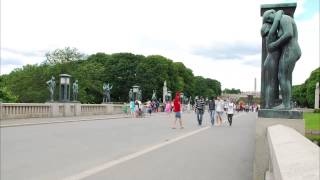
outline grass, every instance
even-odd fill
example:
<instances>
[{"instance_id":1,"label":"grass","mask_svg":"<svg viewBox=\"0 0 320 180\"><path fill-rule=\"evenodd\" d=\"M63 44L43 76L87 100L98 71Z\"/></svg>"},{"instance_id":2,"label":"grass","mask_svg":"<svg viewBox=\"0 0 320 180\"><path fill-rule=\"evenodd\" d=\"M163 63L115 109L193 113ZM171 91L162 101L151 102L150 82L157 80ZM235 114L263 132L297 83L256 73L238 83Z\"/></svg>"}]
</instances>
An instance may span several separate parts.
<instances>
[{"instance_id":1,"label":"grass","mask_svg":"<svg viewBox=\"0 0 320 180\"><path fill-rule=\"evenodd\" d=\"M313 113L305 112L304 114L305 126L305 130L315 130L320 131L320 113Z\"/></svg>"},{"instance_id":2,"label":"grass","mask_svg":"<svg viewBox=\"0 0 320 180\"><path fill-rule=\"evenodd\" d=\"M316 113L306 112L304 114L305 125L305 129L306 131L311 130L320 131L320 113ZM312 141L316 141L320 143L320 135L310 134L306 134L305 136Z\"/></svg>"}]
</instances>

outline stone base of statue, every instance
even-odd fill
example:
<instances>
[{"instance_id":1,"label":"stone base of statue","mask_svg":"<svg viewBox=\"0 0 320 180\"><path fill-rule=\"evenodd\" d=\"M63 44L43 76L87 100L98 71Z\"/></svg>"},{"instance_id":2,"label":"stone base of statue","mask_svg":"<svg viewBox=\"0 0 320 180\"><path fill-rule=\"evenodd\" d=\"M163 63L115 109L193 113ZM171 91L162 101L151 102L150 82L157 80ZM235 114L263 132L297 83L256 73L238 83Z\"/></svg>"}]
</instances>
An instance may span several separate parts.
<instances>
[{"instance_id":1,"label":"stone base of statue","mask_svg":"<svg viewBox=\"0 0 320 180\"><path fill-rule=\"evenodd\" d=\"M284 110L266 109L260 109L258 112L258 117L265 118L277 118L294 119L303 119L303 112L298 110L293 109L291 110Z\"/></svg>"},{"instance_id":2,"label":"stone base of statue","mask_svg":"<svg viewBox=\"0 0 320 180\"><path fill-rule=\"evenodd\" d=\"M254 180L263 179L265 179L265 172L269 170L269 163L270 159L269 154L269 148L267 138L267 127L279 124L289 127L293 128L303 135L305 134L304 120L301 118L302 119L276 118L266 118L258 117L256 121L255 134L255 150L254 165L253 163L254 168L253 170ZM260 114L267 115L265 114L270 114L273 116L292 116L297 117L299 113L296 111L292 112L273 112L270 110L266 110L268 111L261 111Z\"/></svg>"}]
</instances>

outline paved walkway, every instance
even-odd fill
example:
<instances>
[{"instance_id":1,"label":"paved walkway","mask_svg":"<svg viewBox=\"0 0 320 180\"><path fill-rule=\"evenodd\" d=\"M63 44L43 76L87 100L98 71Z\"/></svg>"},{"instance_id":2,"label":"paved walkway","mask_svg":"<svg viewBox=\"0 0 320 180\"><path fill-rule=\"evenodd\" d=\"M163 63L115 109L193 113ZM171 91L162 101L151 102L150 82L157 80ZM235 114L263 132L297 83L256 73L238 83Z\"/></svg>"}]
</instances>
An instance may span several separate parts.
<instances>
[{"instance_id":1,"label":"paved walkway","mask_svg":"<svg viewBox=\"0 0 320 180\"><path fill-rule=\"evenodd\" d=\"M233 127L197 127L194 113L182 113L186 128L173 130L170 128L173 117L160 113L151 117L135 119L127 118L93 121L81 121L69 123L59 123L1 128L1 180L36 179L69 179L73 178L80 179L145 180L204 180L208 179L229 180L250 180L252 176L254 141L254 124L256 117L255 113L241 113L235 117ZM205 119L208 120L208 114L205 114Z\"/></svg>"},{"instance_id":2,"label":"paved walkway","mask_svg":"<svg viewBox=\"0 0 320 180\"><path fill-rule=\"evenodd\" d=\"M126 114L115 114L113 115L105 115L85 116L77 116L65 117L45 118L36 118L18 119L0 120L0 127L7 127L20 126L33 125L48 124L57 123L74 122L81 121L100 120L114 119L125 118L129 118L130 116Z\"/></svg>"}]
</instances>

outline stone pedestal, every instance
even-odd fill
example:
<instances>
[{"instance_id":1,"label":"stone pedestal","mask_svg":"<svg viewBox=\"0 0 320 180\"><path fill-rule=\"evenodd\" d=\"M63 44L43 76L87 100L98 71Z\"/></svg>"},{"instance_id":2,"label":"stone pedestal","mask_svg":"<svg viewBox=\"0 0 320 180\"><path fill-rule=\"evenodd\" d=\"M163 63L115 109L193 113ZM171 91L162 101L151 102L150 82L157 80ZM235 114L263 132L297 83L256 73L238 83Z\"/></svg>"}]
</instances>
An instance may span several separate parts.
<instances>
[{"instance_id":1,"label":"stone pedestal","mask_svg":"<svg viewBox=\"0 0 320 180\"><path fill-rule=\"evenodd\" d=\"M59 103L50 102L46 102L45 104L49 104L50 106L50 112L49 117L58 117L60 115L59 110Z\"/></svg>"},{"instance_id":2,"label":"stone pedestal","mask_svg":"<svg viewBox=\"0 0 320 180\"><path fill-rule=\"evenodd\" d=\"M74 106L74 115L76 116L80 116L81 114L81 104L79 103L75 103Z\"/></svg>"},{"instance_id":3,"label":"stone pedestal","mask_svg":"<svg viewBox=\"0 0 320 180\"><path fill-rule=\"evenodd\" d=\"M71 110L71 105L74 105L70 103L64 103L64 105L63 103L64 107L63 116L65 117L70 116L74 116L74 114Z\"/></svg>"},{"instance_id":4,"label":"stone pedestal","mask_svg":"<svg viewBox=\"0 0 320 180\"><path fill-rule=\"evenodd\" d=\"M106 104L106 114L112 114L114 109L114 106L111 104Z\"/></svg>"},{"instance_id":5,"label":"stone pedestal","mask_svg":"<svg viewBox=\"0 0 320 180\"><path fill-rule=\"evenodd\" d=\"M253 180L262 180L265 178L265 174L269 169L269 151L267 139L267 127L278 124L281 124L295 129L300 133L303 135L305 134L304 121L303 119L296 119L270 118L258 118L256 122L255 144L255 152L254 165L253 176L254 174Z\"/></svg>"},{"instance_id":6,"label":"stone pedestal","mask_svg":"<svg viewBox=\"0 0 320 180\"><path fill-rule=\"evenodd\" d=\"M303 119L303 112L298 110L283 110L265 109L260 109L258 112L258 117L265 118L277 118L294 119Z\"/></svg>"}]
</instances>

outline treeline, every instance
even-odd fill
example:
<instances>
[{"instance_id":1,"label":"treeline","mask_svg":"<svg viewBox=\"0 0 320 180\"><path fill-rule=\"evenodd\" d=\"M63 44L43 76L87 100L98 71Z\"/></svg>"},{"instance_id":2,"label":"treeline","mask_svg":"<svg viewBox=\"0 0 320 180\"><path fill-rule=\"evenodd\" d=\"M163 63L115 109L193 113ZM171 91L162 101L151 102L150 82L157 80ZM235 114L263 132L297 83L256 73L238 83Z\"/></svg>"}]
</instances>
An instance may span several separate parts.
<instances>
[{"instance_id":1,"label":"treeline","mask_svg":"<svg viewBox=\"0 0 320 180\"><path fill-rule=\"evenodd\" d=\"M59 74L70 74L72 77L72 82L79 79L79 92L78 99L83 103L102 103L103 91L102 87L104 82L108 82L114 86L111 92L111 99L115 102L124 102L128 101L128 93L130 88L134 85L139 85L142 90L142 97L144 101L151 98L153 90L156 90L157 98L162 98L162 90L164 81L166 80L168 88L171 92L182 91L187 97L199 95L207 97L217 96L221 94L221 85L219 81L194 75L191 69L185 67L183 63L179 62L175 62L162 56L156 55L148 56L136 55L129 53L116 53L111 55L103 53L97 53L89 56L83 59L68 61L69 60L58 61L50 59L39 65L27 65L22 68L14 70L10 74L0 76L0 97L3 101L10 102L22 102L26 103L45 102L49 99L49 92L46 83L53 75L56 79L56 86L55 99L58 100L59 82Z\"/></svg>"},{"instance_id":2,"label":"treeline","mask_svg":"<svg viewBox=\"0 0 320 180\"><path fill-rule=\"evenodd\" d=\"M292 98L294 102L295 102L301 107L305 107L314 108L315 91L316 83L319 82L320 82L320 68L318 68L313 71L312 72L310 76L303 84L299 85L293 86L292 94Z\"/></svg>"},{"instance_id":3,"label":"treeline","mask_svg":"<svg viewBox=\"0 0 320 180\"><path fill-rule=\"evenodd\" d=\"M231 89L225 88L223 91L223 93L228 94L239 94L242 92L240 91L242 90L233 88Z\"/></svg>"}]
</instances>

